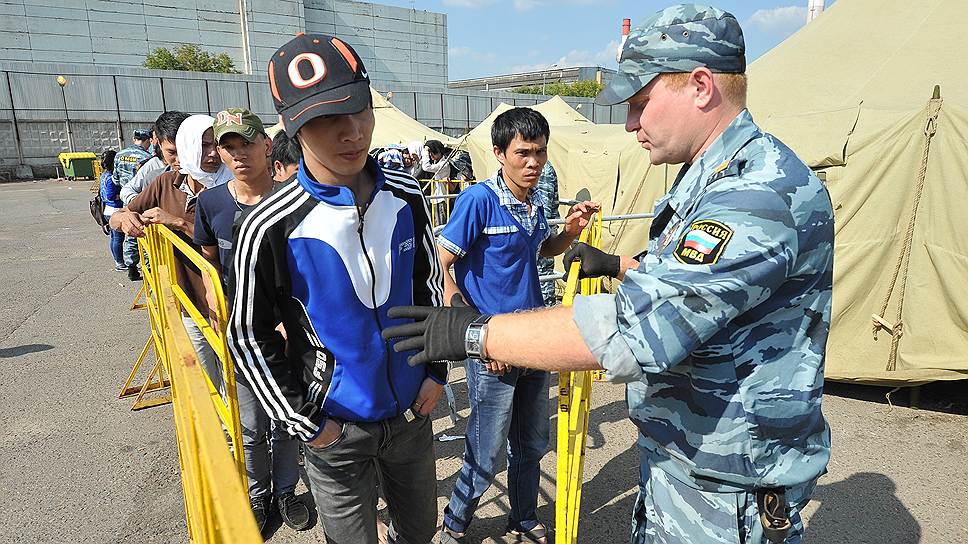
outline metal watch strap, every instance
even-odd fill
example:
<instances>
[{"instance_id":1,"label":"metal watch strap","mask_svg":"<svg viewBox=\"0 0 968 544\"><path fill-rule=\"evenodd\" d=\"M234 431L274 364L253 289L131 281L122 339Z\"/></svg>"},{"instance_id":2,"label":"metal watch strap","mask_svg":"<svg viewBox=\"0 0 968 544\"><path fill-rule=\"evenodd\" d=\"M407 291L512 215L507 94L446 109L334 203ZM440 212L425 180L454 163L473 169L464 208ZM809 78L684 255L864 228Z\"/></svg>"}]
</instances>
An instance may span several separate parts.
<instances>
[{"instance_id":1,"label":"metal watch strap","mask_svg":"<svg viewBox=\"0 0 968 544\"><path fill-rule=\"evenodd\" d=\"M465 333L465 350L469 358L482 359L486 359L485 345L487 329L487 322L491 319L492 315L480 315L469 325Z\"/></svg>"}]
</instances>

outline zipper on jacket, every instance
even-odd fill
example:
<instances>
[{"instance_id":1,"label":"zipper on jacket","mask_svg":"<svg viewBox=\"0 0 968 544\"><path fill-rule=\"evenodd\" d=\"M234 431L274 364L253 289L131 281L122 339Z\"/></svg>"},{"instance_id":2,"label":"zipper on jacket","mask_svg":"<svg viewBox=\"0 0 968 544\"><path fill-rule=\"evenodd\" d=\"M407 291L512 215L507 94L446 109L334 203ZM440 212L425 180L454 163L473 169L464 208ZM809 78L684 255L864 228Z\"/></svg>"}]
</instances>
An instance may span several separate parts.
<instances>
[{"instance_id":1,"label":"zipper on jacket","mask_svg":"<svg viewBox=\"0 0 968 544\"><path fill-rule=\"evenodd\" d=\"M364 216L366 209L357 203L357 208L359 220L358 234L361 248L367 262L371 276L371 295L374 315L379 329L382 333L383 328L376 299L376 294L375 287L376 279L375 268L366 249L363 233L364 229ZM400 403L396 392L392 382L390 349L389 341L383 340L386 357L386 373L388 385L396 407L396 412L400 413Z\"/></svg>"}]
</instances>

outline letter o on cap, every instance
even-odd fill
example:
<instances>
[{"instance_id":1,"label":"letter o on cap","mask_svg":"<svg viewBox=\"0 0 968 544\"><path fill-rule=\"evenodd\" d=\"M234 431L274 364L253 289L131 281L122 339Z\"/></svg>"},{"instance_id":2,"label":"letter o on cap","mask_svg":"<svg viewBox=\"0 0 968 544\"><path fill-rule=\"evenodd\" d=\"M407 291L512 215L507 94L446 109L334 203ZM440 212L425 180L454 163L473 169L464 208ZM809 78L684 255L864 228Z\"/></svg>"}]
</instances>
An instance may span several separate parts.
<instances>
[{"instance_id":1,"label":"letter o on cap","mask_svg":"<svg viewBox=\"0 0 968 544\"><path fill-rule=\"evenodd\" d=\"M325 78L327 70L325 63L321 56L315 53L304 52L292 58L288 66L288 75L292 84L297 88L305 88L313 85L319 82ZM311 64L312 70L312 76L307 79L300 74L299 65L302 61L307 61Z\"/></svg>"}]
</instances>

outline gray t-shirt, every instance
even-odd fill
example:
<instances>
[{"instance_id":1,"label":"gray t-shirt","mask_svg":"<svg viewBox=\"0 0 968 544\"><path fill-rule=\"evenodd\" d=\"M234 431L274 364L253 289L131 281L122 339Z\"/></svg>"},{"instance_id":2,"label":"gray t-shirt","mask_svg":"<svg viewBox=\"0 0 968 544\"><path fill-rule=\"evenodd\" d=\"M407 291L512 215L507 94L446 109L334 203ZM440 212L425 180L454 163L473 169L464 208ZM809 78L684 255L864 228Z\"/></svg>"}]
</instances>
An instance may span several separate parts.
<instances>
[{"instance_id":1,"label":"gray t-shirt","mask_svg":"<svg viewBox=\"0 0 968 544\"><path fill-rule=\"evenodd\" d=\"M144 188L160 175L170 168L159 157L153 157L142 165L137 172L128 183L123 185L121 189L120 196L122 202L126 205L145 189Z\"/></svg>"}]
</instances>

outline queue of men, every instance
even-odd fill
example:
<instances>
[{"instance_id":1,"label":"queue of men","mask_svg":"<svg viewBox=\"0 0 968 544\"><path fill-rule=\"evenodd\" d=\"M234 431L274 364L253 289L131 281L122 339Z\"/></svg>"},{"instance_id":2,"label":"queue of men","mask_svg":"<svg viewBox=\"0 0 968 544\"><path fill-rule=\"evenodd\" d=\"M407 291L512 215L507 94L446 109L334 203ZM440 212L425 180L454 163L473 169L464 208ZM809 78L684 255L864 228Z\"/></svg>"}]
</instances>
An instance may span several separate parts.
<instances>
[{"instance_id":1,"label":"queue of men","mask_svg":"<svg viewBox=\"0 0 968 544\"><path fill-rule=\"evenodd\" d=\"M600 206L582 201L567 210L560 231L547 223L557 212L538 183L554 174L546 159L551 129L539 112L516 107L495 118L491 136L499 171L459 194L444 230L435 237L426 196L395 152L380 165L369 153L375 121L366 67L352 46L337 37L302 33L281 47L268 63L271 94L285 129L271 141L257 115L237 107L210 116L165 112L153 127L159 154L151 169L131 171L109 225L135 240L149 223L167 225L220 270L231 313L227 336L235 366L250 502L261 529L274 509L297 531L309 527L309 509L295 497L300 450L326 542L461 542L506 451L510 508L506 532L526 542L552 542L551 526L537 518L538 465L548 446L548 371L603 369L610 381L626 383L630 416L640 432L641 463L628 472L641 486L632 515L632 543L800 543L803 532L801 514L829 460L829 429L821 412L822 378L831 299L833 230L830 200L822 184L786 146L757 127L746 107L745 43L734 16L709 6L679 5L662 10L635 27L622 47L618 74L597 99L603 104L629 103L627 126L655 164L684 164L670 193L655 203L655 217L637 257L611 255L575 241ZM464 362L471 408L462 468L445 510L439 513L431 414L447 382L448 361ZM567 252L566 263L579 258L582 277L614 277L622 282L615 293L577 298L572 308L548 307L538 278L541 259ZM198 309L212 308L214 292L189 260L178 261L177 281ZM221 388L219 361L190 317L183 322L212 381ZM377 495L385 497L391 521L385 536L378 530ZM442 156L428 145L427 165Z\"/></svg>"}]
</instances>

